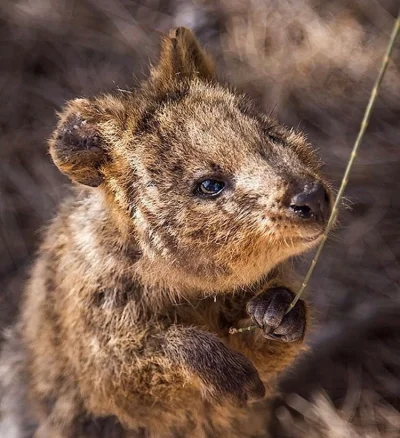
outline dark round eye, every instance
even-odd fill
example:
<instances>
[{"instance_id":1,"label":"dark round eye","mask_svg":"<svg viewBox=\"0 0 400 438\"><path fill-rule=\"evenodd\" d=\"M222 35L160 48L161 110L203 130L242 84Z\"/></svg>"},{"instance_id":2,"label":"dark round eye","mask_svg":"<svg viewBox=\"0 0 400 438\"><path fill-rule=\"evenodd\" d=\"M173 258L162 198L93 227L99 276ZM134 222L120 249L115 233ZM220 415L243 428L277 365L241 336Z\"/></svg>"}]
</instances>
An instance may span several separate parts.
<instances>
[{"instance_id":1,"label":"dark round eye","mask_svg":"<svg viewBox=\"0 0 400 438\"><path fill-rule=\"evenodd\" d=\"M277 135L270 133L267 134L269 139L270 140L274 143L280 143L281 141L281 140Z\"/></svg>"},{"instance_id":2,"label":"dark round eye","mask_svg":"<svg viewBox=\"0 0 400 438\"><path fill-rule=\"evenodd\" d=\"M268 127L263 129L264 134L268 137L268 139L274 143L281 143L282 141L282 140L279 135L274 132L274 128L276 128L276 126L270 126Z\"/></svg>"},{"instance_id":3,"label":"dark round eye","mask_svg":"<svg viewBox=\"0 0 400 438\"><path fill-rule=\"evenodd\" d=\"M201 196L208 197L216 197L222 192L225 187L225 183L221 181L217 180L209 179L207 179L202 181L197 185L196 189L196 193Z\"/></svg>"}]
</instances>

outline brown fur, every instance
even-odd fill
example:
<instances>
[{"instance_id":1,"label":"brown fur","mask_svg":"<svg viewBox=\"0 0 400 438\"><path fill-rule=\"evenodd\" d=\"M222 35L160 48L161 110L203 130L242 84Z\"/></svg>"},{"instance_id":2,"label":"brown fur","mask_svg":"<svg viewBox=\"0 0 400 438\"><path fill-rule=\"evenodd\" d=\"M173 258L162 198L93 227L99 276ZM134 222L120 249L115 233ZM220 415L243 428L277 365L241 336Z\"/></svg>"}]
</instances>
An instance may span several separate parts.
<instances>
[{"instance_id":1,"label":"brown fur","mask_svg":"<svg viewBox=\"0 0 400 438\"><path fill-rule=\"evenodd\" d=\"M147 82L135 91L71 101L63 111L49 146L54 163L75 182L81 183L50 225L26 290L19 329L27 353L26 372L29 377L29 395L40 425L36 437L69 438L89 435L87 425L104 417L123 425L127 434L157 437L262 436L266 416L252 400L263 396L264 386L271 393L275 376L290 363L302 348L302 342L285 343L264 338L260 330L237 336L228 335L228 327L250 324L245 305L260 291L276 286L290 286L283 261L315 245L323 226L298 220L287 209L290 198L307 183L322 179L317 161L303 137L257 111L245 98L216 83L213 65L189 30L180 27L164 39L160 59ZM203 177L223 178L228 182L224 194L215 200L196 198L193 194L194 184Z\"/></svg>"}]
</instances>

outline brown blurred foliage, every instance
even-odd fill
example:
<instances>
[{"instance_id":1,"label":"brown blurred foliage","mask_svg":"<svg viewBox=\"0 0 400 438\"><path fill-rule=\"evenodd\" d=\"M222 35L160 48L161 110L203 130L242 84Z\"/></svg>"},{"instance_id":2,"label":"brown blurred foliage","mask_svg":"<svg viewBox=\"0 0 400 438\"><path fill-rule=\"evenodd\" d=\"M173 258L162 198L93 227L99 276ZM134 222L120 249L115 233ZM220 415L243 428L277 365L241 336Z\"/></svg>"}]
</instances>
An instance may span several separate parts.
<instances>
[{"instance_id":1,"label":"brown blurred foliage","mask_svg":"<svg viewBox=\"0 0 400 438\"><path fill-rule=\"evenodd\" d=\"M325 170L337 187L353 143L399 7L398 0L192 0L1 0L0 5L0 97L0 215L1 233L0 256L0 329L10 323L15 315L24 278L40 237L40 229L53 214L68 185L66 179L53 166L46 151L46 139L55 123L55 113L67 99L113 89L131 87L146 75L148 62L156 56L160 34L177 25L185 25L192 28L217 61L222 77L252 96L284 123L299 127L305 131L327 165ZM339 226L328 243L312 281L310 297L317 310L317 324L309 340L313 350L293 367L282 382L282 395L272 406L271 437L400 436L400 325L399 270L400 154L399 144L400 90L400 40L395 50L348 188ZM294 262L304 271L310 260L307 256Z\"/></svg>"}]
</instances>

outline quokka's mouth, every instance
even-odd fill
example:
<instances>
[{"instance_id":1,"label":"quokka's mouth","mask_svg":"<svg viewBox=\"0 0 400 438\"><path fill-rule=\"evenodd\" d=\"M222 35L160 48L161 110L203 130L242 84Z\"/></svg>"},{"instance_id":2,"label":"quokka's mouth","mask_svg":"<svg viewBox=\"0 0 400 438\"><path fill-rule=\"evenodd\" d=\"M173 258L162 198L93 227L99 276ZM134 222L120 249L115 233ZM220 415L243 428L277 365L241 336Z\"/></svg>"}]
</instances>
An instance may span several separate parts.
<instances>
[{"instance_id":1,"label":"quokka's mouth","mask_svg":"<svg viewBox=\"0 0 400 438\"><path fill-rule=\"evenodd\" d=\"M315 242L323 235L323 231L312 236L308 236L300 237L302 241L306 242L307 243L311 243Z\"/></svg>"},{"instance_id":2,"label":"quokka's mouth","mask_svg":"<svg viewBox=\"0 0 400 438\"><path fill-rule=\"evenodd\" d=\"M312 230L305 227L299 227L290 238L294 244L312 244L318 241L325 232L325 226L322 226L317 229L314 226Z\"/></svg>"}]
</instances>

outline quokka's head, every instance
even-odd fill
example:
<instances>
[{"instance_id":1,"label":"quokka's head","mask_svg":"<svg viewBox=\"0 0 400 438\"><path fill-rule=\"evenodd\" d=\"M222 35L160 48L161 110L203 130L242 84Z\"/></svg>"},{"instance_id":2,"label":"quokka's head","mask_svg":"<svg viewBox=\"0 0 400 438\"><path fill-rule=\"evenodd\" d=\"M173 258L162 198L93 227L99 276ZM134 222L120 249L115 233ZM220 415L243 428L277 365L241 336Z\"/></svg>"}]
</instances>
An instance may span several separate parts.
<instances>
[{"instance_id":1,"label":"quokka's head","mask_svg":"<svg viewBox=\"0 0 400 438\"><path fill-rule=\"evenodd\" d=\"M213 291L241 286L257 280L278 263L315 245L323 232L331 209L332 195L319 170L319 163L302 134L281 125L255 108L246 98L217 83L212 62L188 29L178 27L163 39L160 61L152 70L149 80L135 91L71 101L60 116L60 122L50 142L50 152L57 166L74 181L105 193L110 207L119 211L132 226L132 233L145 259L152 262L164 273L166 265L178 282Z\"/></svg>"}]
</instances>

